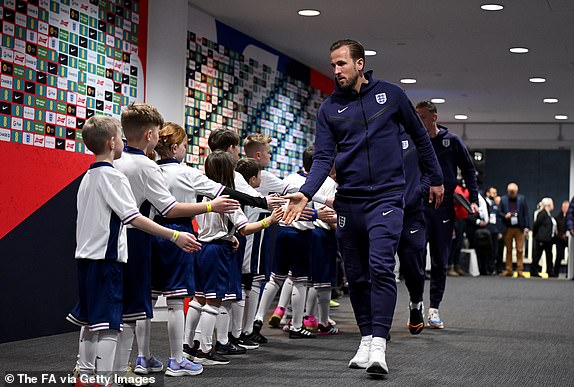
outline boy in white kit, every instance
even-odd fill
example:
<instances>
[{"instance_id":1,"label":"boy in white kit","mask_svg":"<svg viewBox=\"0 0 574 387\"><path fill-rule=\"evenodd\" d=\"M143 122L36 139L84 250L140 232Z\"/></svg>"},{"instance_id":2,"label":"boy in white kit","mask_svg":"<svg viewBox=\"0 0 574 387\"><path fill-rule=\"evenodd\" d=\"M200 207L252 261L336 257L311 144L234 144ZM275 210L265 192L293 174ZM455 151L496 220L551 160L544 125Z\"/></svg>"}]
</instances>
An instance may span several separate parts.
<instances>
[{"instance_id":1,"label":"boy in white kit","mask_svg":"<svg viewBox=\"0 0 574 387\"><path fill-rule=\"evenodd\" d=\"M123 273L127 258L126 231L124 225L130 224L134 227L162 238L169 239L179 247L190 252L201 247L192 234L167 229L142 216L138 209L128 181L125 175L113 167L113 160L121 157L123 145L120 126L118 120L110 117L94 116L87 121L83 129L83 137L86 147L96 155L96 160L83 178L78 191L77 203L78 211L76 236L77 244L75 255L78 263L79 302L66 319L82 327L78 363L82 379L79 385L97 382L106 385L110 384L119 333L123 328ZM99 376L97 380L85 376ZM202 373L200 367L195 372Z\"/></svg>"}]
</instances>

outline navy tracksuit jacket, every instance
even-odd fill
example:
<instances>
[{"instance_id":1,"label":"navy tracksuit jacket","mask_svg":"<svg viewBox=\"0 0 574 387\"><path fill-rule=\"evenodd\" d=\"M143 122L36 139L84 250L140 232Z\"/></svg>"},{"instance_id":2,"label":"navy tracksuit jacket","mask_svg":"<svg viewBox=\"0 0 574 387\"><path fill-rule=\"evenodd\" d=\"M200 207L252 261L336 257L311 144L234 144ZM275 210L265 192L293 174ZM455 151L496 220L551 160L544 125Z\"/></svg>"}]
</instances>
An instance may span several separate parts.
<instances>
[{"instance_id":1,"label":"navy tracksuit jacket","mask_svg":"<svg viewBox=\"0 0 574 387\"><path fill-rule=\"evenodd\" d=\"M371 71L364 74L369 82L362 85L359 93L352 89L343 91L337 83L334 93L323 102L317 114L315 149L312 167L306 182L299 191L311 198L319 188L335 162L338 185L335 206L338 216L337 239L344 259L354 313L362 335L372 335L376 337L387 337L392 321L396 300L396 283L393 272L397 247L402 228L405 183L400 132L401 125L412 139L421 157L423 168L433 186L442 185L442 174L427 133L414 108L404 93L398 86L372 78Z\"/></svg>"}]
</instances>

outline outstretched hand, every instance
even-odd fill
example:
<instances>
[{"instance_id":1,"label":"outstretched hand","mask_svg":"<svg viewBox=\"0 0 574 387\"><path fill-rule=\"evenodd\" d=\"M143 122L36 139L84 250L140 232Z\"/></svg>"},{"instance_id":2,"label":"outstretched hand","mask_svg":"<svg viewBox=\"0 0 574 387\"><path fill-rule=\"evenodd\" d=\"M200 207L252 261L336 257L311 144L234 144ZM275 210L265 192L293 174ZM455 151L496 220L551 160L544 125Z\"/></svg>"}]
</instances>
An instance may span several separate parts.
<instances>
[{"instance_id":1,"label":"outstretched hand","mask_svg":"<svg viewBox=\"0 0 574 387\"><path fill-rule=\"evenodd\" d=\"M284 199L288 199L289 203L285 210L283 217L283 221L289 226L293 221L297 221L301 215L301 213L305 207L308 202L307 197L300 192L295 193L283 196Z\"/></svg>"},{"instance_id":2,"label":"outstretched hand","mask_svg":"<svg viewBox=\"0 0 574 387\"><path fill-rule=\"evenodd\" d=\"M179 232L179 236L175 242L177 246L186 252L191 253L200 250L201 245L193 234L185 232Z\"/></svg>"},{"instance_id":3,"label":"outstretched hand","mask_svg":"<svg viewBox=\"0 0 574 387\"><path fill-rule=\"evenodd\" d=\"M442 185L438 186L432 186L430 187L429 198L429 204L432 204L434 201L434 205L435 209L439 207L442 203L444 195L444 187L445 186Z\"/></svg>"},{"instance_id":4,"label":"outstretched hand","mask_svg":"<svg viewBox=\"0 0 574 387\"><path fill-rule=\"evenodd\" d=\"M286 203L286 200L283 198L275 194L273 195L269 195L265 197L266 201L267 201L268 209L272 210L281 206Z\"/></svg>"},{"instance_id":5,"label":"outstretched hand","mask_svg":"<svg viewBox=\"0 0 574 387\"><path fill-rule=\"evenodd\" d=\"M240 203L234 199L230 199L228 195L222 195L211 201L212 211L219 213L232 213L236 210L240 208Z\"/></svg>"}]
</instances>

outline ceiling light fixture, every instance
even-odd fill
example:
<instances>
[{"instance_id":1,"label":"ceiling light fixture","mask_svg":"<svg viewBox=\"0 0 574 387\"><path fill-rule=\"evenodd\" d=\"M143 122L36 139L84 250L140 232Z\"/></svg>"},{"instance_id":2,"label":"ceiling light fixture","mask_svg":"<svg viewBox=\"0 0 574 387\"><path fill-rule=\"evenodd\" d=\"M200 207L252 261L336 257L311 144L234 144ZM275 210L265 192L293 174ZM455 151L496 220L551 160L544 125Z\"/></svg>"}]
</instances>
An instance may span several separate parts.
<instances>
[{"instance_id":1,"label":"ceiling light fixture","mask_svg":"<svg viewBox=\"0 0 574 387\"><path fill-rule=\"evenodd\" d=\"M447 101L443 98L435 98L431 99L431 102L437 104L441 104L446 102Z\"/></svg>"},{"instance_id":2,"label":"ceiling light fixture","mask_svg":"<svg viewBox=\"0 0 574 387\"><path fill-rule=\"evenodd\" d=\"M553 117L557 120L567 120L569 116L560 114L559 115L555 115L555 117Z\"/></svg>"},{"instance_id":3,"label":"ceiling light fixture","mask_svg":"<svg viewBox=\"0 0 574 387\"><path fill-rule=\"evenodd\" d=\"M479 7L483 10L488 11L499 11L503 9L505 7L499 4L484 4Z\"/></svg>"},{"instance_id":4,"label":"ceiling light fixture","mask_svg":"<svg viewBox=\"0 0 574 387\"><path fill-rule=\"evenodd\" d=\"M546 78L540 77L532 77L528 80L532 83L542 83L546 82Z\"/></svg>"},{"instance_id":5,"label":"ceiling light fixture","mask_svg":"<svg viewBox=\"0 0 574 387\"><path fill-rule=\"evenodd\" d=\"M413 78L402 78L404 79L400 79L400 83L407 84L413 84L417 82L417 80Z\"/></svg>"},{"instance_id":6,"label":"ceiling light fixture","mask_svg":"<svg viewBox=\"0 0 574 387\"><path fill-rule=\"evenodd\" d=\"M543 101L543 103L552 104L557 103L560 101L556 98L544 98Z\"/></svg>"},{"instance_id":7,"label":"ceiling light fixture","mask_svg":"<svg viewBox=\"0 0 574 387\"><path fill-rule=\"evenodd\" d=\"M519 54L529 53L529 49L524 47L513 47L508 50L512 53Z\"/></svg>"},{"instance_id":8,"label":"ceiling light fixture","mask_svg":"<svg viewBox=\"0 0 574 387\"><path fill-rule=\"evenodd\" d=\"M377 51L373 50L365 50L365 55L368 56L373 56L377 55Z\"/></svg>"},{"instance_id":9,"label":"ceiling light fixture","mask_svg":"<svg viewBox=\"0 0 574 387\"><path fill-rule=\"evenodd\" d=\"M298 13L301 16L312 17L320 15L321 12L317 10L309 9L302 9L304 10L299 10Z\"/></svg>"},{"instance_id":10,"label":"ceiling light fixture","mask_svg":"<svg viewBox=\"0 0 574 387\"><path fill-rule=\"evenodd\" d=\"M467 120L468 118L468 116L463 114L457 114L453 116L455 117L454 118L458 120Z\"/></svg>"}]
</instances>

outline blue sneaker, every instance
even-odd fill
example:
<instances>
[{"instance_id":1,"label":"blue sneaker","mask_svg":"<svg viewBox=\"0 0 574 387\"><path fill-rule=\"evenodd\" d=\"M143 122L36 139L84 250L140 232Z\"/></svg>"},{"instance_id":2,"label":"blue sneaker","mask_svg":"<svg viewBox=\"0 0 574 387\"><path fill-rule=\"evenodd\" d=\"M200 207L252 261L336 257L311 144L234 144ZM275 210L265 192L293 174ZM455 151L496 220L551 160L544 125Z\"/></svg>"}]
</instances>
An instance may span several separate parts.
<instances>
[{"instance_id":1,"label":"blue sneaker","mask_svg":"<svg viewBox=\"0 0 574 387\"><path fill-rule=\"evenodd\" d=\"M169 358L167 368L165 374L167 376L171 376L175 377L182 376L187 376L200 375L203 371L203 367L201 364L197 364L190 361L187 358L183 357L182 361L178 363L175 358Z\"/></svg>"},{"instance_id":2,"label":"blue sneaker","mask_svg":"<svg viewBox=\"0 0 574 387\"><path fill-rule=\"evenodd\" d=\"M428 325L430 328L437 329L444 329L444 323L440 318L439 314L439 310L434 308L429 308L428 315Z\"/></svg>"},{"instance_id":3,"label":"blue sneaker","mask_svg":"<svg viewBox=\"0 0 574 387\"><path fill-rule=\"evenodd\" d=\"M149 358L146 358L142 356L138 356L135 369L134 368L134 373L139 374L145 374L161 372L163 369L163 363L156 359L155 359L153 355Z\"/></svg>"}]
</instances>

